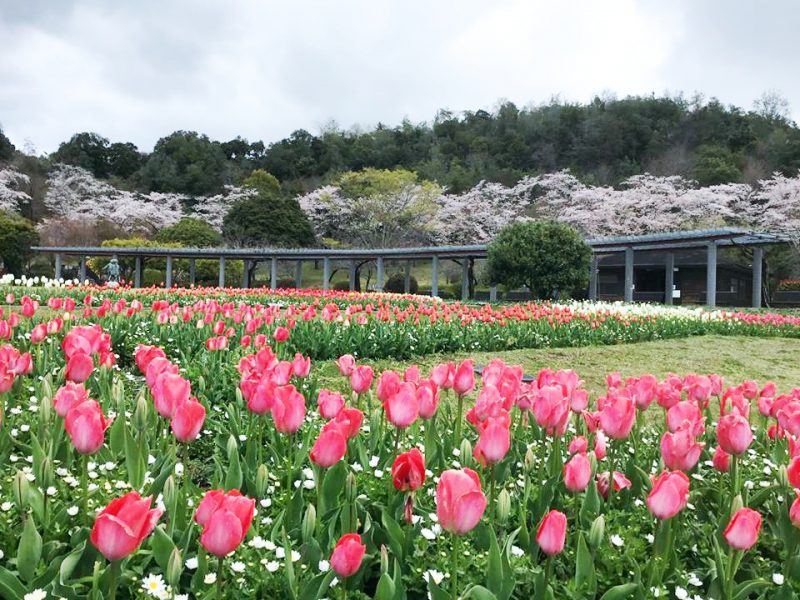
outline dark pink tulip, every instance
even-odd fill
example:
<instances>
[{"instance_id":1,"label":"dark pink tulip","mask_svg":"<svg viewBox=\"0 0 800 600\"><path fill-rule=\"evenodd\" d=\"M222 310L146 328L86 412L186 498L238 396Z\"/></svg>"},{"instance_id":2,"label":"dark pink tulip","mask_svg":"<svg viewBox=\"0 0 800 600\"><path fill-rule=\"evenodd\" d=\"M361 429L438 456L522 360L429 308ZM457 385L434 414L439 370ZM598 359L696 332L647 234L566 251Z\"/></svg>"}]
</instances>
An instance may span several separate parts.
<instances>
[{"instance_id":1,"label":"dark pink tulip","mask_svg":"<svg viewBox=\"0 0 800 600\"><path fill-rule=\"evenodd\" d=\"M292 371L294 376L301 378L306 377L310 374L311 361L310 357L304 357L301 353L297 352L292 363Z\"/></svg>"},{"instance_id":2,"label":"dark pink tulip","mask_svg":"<svg viewBox=\"0 0 800 600\"><path fill-rule=\"evenodd\" d=\"M390 370L386 370L381 373L378 378L376 388L376 394L379 400L384 403L397 392L402 382L400 376L397 372Z\"/></svg>"},{"instance_id":3,"label":"dark pink tulip","mask_svg":"<svg viewBox=\"0 0 800 600\"><path fill-rule=\"evenodd\" d=\"M591 464L585 453L577 453L564 465L563 474L564 482L567 489L572 492L581 492L585 491L591 479Z\"/></svg>"},{"instance_id":4,"label":"dark pink tulip","mask_svg":"<svg viewBox=\"0 0 800 600\"><path fill-rule=\"evenodd\" d=\"M762 523L762 518L759 513L749 508L744 507L736 512L723 532L723 536L728 544L736 550L745 551L751 548L757 541L760 531Z\"/></svg>"},{"instance_id":5,"label":"dark pink tulip","mask_svg":"<svg viewBox=\"0 0 800 600\"><path fill-rule=\"evenodd\" d=\"M683 426L679 428L674 432L665 432L662 438L660 448L664 463L670 470L687 471L693 469L699 460L704 444L696 442L695 438L691 430L691 424L687 421Z\"/></svg>"},{"instance_id":6,"label":"dark pink tulip","mask_svg":"<svg viewBox=\"0 0 800 600\"><path fill-rule=\"evenodd\" d=\"M727 453L738 455L744 453L749 447L753 440L752 430L747 419L737 413L732 412L720 418L717 427L717 437L718 443Z\"/></svg>"},{"instance_id":7,"label":"dark pink tulip","mask_svg":"<svg viewBox=\"0 0 800 600\"><path fill-rule=\"evenodd\" d=\"M334 392L323 388L319 392L317 400L319 413L324 419L329 420L335 418L344 407L345 401L342 395L338 392Z\"/></svg>"},{"instance_id":8,"label":"dark pink tulip","mask_svg":"<svg viewBox=\"0 0 800 600\"><path fill-rule=\"evenodd\" d=\"M142 374L146 374L148 366L153 359L158 358L166 358L165 352L160 348L155 346L139 345L136 349L134 358L137 366Z\"/></svg>"},{"instance_id":9,"label":"dark pink tulip","mask_svg":"<svg viewBox=\"0 0 800 600\"><path fill-rule=\"evenodd\" d=\"M419 416L424 419L431 419L436 413L438 408L439 398L439 392L438 388L434 382L430 380L423 380L418 383L416 394L419 405Z\"/></svg>"},{"instance_id":10,"label":"dark pink tulip","mask_svg":"<svg viewBox=\"0 0 800 600\"><path fill-rule=\"evenodd\" d=\"M345 436L348 440L353 438L359 433L361 425L363 421L363 412L358 409L351 407L344 407L329 424L333 423L340 427Z\"/></svg>"},{"instance_id":11,"label":"dark pink tulip","mask_svg":"<svg viewBox=\"0 0 800 600\"><path fill-rule=\"evenodd\" d=\"M86 455L95 453L103 446L105 430L110 426L113 419L109 420L106 419L99 404L94 400L89 399L72 406L65 417L65 429L69 435L74 446L78 453Z\"/></svg>"},{"instance_id":12,"label":"dark pink tulip","mask_svg":"<svg viewBox=\"0 0 800 600\"><path fill-rule=\"evenodd\" d=\"M474 365L471 360L467 359L462 361L455 370L453 376L453 390L457 395L462 396L469 394L475 387Z\"/></svg>"},{"instance_id":13,"label":"dark pink tulip","mask_svg":"<svg viewBox=\"0 0 800 600\"><path fill-rule=\"evenodd\" d=\"M361 365L354 368L350 376L351 389L358 394L362 394L368 392L371 387L374 373L371 367L365 365Z\"/></svg>"},{"instance_id":14,"label":"dark pink tulip","mask_svg":"<svg viewBox=\"0 0 800 600\"><path fill-rule=\"evenodd\" d=\"M247 407L249 411L255 414L265 414L271 411L274 401L276 386L269 377L263 377L253 389L247 401Z\"/></svg>"},{"instance_id":15,"label":"dark pink tulip","mask_svg":"<svg viewBox=\"0 0 800 600\"><path fill-rule=\"evenodd\" d=\"M451 533L462 535L472 530L479 522L485 510L487 502L485 496L481 490L480 480L476 472L468 468L458 470L447 470L443 472L437 485L436 492L437 515L442 528Z\"/></svg>"},{"instance_id":16,"label":"dark pink tulip","mask_svg":"<svg viewBox=\"0 0 800 600\"><path fill-rule=\"evenodd\" d=\"M510 422L510 418L490 417L480 424L480 436L478 441L474 448L473 453L476 460L482 464L496 464L504 458L510 447L510 432L509 428Z\"/></svg>"},{"instance_id":17,"label":"dark pink tulip","mask_svg":"<svg viewBox=\"0 0 800 600\"><path fill-rule=\"evenodd\" d=\"M92 529L90 538L93 544L108 561L120 560L130 555L139 547L141 543L153 530L163 511L157 508L151 510L151 497L142 498L137 492L133 491L111 501L97 516Z\"/></svg>"},{"instance_id":18,"label":"dark pink tulip","mask_svg":"<svg viewBox=\"0 0 800 600\"><path fill-rule=\"evenodd\" d=\"M366 547L361 541L361 537L355 533L351 533L343 535L336 545L332 553L330 561L331 566L338 576L344 578L354 575L359 569L366 551Z\"/></svg>"},{"instance_id":19,"label":"dark pink tulip","mask_svg":"<svg viewBox=\"0 0 800 600\"><path fill-rule=\"evenodd\" d=\"M236 549L244 539L251 525L254 514L255 500L245 497L237 490L232 490L226 493L221 489L207 492L195 512L195 521L204 528L199 541L209 553L222 558Z\"/></svg>"},{"instance_id":20,"label":"dark pink tulip","mask_svg":"<svg viewBox=\"0 0 800 600\"><path fill-rule=\"evenodd\" d=\"M196 439L204 423L206 412L204 407L195 397L191 397L177 406L175 410L170 424L174 435L179 442L184 443L188 443Z\"/></svg>"},{"instance_id":21,"label":"dark pink tulip","mask_svg":"<svg viewBox=\"0 0 800 600\"><path fill-rule=\"evenodd\" d=\"M452 388L455 371L455 365L451 362L435 365L430 374L430 378L439 388L448 389Z\"/></svg>"},{"instance_id":22,"label":"dark pink tulip","mask_svg":"<svg viewBox=\"0 0 800 600\"><path fill-rule=\"evenodd\" d=\"M664 471L658 477L653 479L653 486L646 500L648 510L658 519L662 520L672 518L687 506L690 482L688 477L682 471Z\"/></svg>"},{"instance_id":23,"label":"dark pink tulip","mask_svg":"<svg viewBox=\"0 0 800 600\"><path fill-rule=\"evenodd\" d=\"M608 499L610 479L608 470L604 472L596 475L596 484L598 491L604 499ZM614 491L616 493L631 487L631 482L625 475L618 471L614 471L613 476Z\"/></svg>"},{"instance_id":24,"label":"dark pink tulip","mask_svg":"<svg viewBox=\"0 0 800 600\"><path fill-rule=\"evenodd\" d=\"M160 374L151 390L155 407L159 414L163 417L168 418L172 418L177 406L187 401L191 394L191 386L189 381L180 375L167 372Z\"/></svg>"},{"instance_id":25,"label":"dark pink tulip","mask_svg":"<svg viewBox=\"0 0 800 600\"><path fill-rule=\"evenodd\" d=\"M411 425L418 418L419 412L419 405L414 384L410 383L401 383L398 388L397 391L384 402L384 407L387 419L391 424L398 428L405 428Z\"/></svg>"},{"instance_id":26,"label":"dark pink tulip","mask_svg":"<svg viewBox=\"0 0 800 600\"><path fill-rule=\"evenodd\" d=\"M426 477L424 456L417 448L413 448L409 451L398 455L393 463L391 471L393 484L398 491L415 491L421 487Z\"/></svg>"},{"instance_id":27,"label":"dark pink tulip","mask_svg":"<svg viewBox=\"0 0 800 600\"><path fill-rule=\"evenodd\" d=\"M89 394L82 383L78 383L66 382L65 385L58 389L54 397L54 408L59 416L64 417L72 407L79 403L89 399Z\"/></svg>"},{"instance_id":28,"label":"dark pink tulip","mask_svg":"<svg viewBox=\"0 0 800 600\"><path fill-rule=\"evenodd\" d=\"M607 435L615 439L624 439L628 437L633 426L636 414L636 406L629 396L621 392L619 393L613 392L606 397L602 404L600 411L600 426Z\"/></svg>"},{"instance_id":29,"label":"dark pink tulip","mask_svg":"<svg viewBox=\"0 0 800 600\"><path fill-rule=\"evenodd\" d=\"M729 468L729 463L730 455L721 448L722 447L717 446L713 455L713 460L712 460L714 469L721 472L728 472Z\"/></svg>"},{"instance_id":30,"label":"dark pink tulip","mask_svg":"<svg viewBox=\"0 0 800 600\"><path fill-rule=\"evenodd\" d=\"M800 492L796 492L797 496L793 502L790 508L789 514L791 522L796 527L800 528Z\"/></svg>"},{"instance_id":31,"label":"dark pink tulip","mask_svg":"<svg viewBox=\"0 0 800 600\"><path fill-rule=\"evenodd\" d=\"M340 427L325 427L320 433L310 452L310 458L313 463L323 468L328 468L339 462L345 456L347 449L347 442Z\"/></svg>"},{"instance_id":32,"label":"dark pink tulip","mask_svg":"<svg viewBox=\"0 0 800 600\"><path fill-rule=\"evenodd\" d=\"M565 544L567 524L567 519L565 514L556 510L551 510L543 519L537 531L536 538L537 543L542 551L549 556L553 556L562 552Z\"/></svg>"},{"instance_id":33,"label":"dark pink tulip","mask_svg":"<svg viewBox=\"0 0 800 600\"><path fill-rule=\"evenodd\" d=\"M305 415L305 400L302 394L298 392L293 385L288 385L275 388L275 392L274 401L271 408L271 413L277 430L282 433L291 434L295 433L302 425Z\"/></svg>"},{"instance_id":34,"label":"dark pink tulip","mask_svg":"<svg viewBox=\"0 0 800 600\"><path fill-rule=\"evenodd\" d=\"M68 381L79 383L85 382L90 376L94 368L94 364L91 355L77 352L68 359L66 367L65 376Z\"/></svg>"},{"instance_id":35,"label":"dark pink tulip","mask_svg":"<svg viewBox=\"0 0 800 600\"><path fill-rule=\"evenodd\" d=\"M800 488L800 453L792 458L789 465L787 469L787 473L790 484L793 488Z\"/></svg>"},{"instance_id":36,"label":"dark pink tulip","mask_svg":"<svg viewBox=\"0 0 800 600\"><path fill-rule=\"evenodd\" d=\"M289 329L282 326L278 326L275 330L273 334L273 338L275 341L280 343L288 340L290 335Z\"/></svg>"}]
</instances>

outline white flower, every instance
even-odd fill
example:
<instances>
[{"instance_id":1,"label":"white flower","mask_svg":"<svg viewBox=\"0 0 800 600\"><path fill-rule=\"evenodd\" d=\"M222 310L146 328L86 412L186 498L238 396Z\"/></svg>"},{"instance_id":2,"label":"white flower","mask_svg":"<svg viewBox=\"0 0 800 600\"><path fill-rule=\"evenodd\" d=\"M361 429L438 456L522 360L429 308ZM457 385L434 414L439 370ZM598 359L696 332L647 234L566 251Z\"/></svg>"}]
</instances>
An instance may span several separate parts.
<instances>
[{"instance_id":1,"label":"white flower","mask_svg":"<svg viewBox=\"0 0 800 600\"><path fill-rule=\"evenodd\" d=\"M519 546L512 545L511 550L512 555L518 557L520 557L524 555L524 551L523 549L518 547Z\"/></svg>"},{"instance_id":2,"label":"white flower","mask_svg":"<svg viewBox=\"0 0 800 600\"><path fill-rule=\"evenodd\" d=\"M246 567L245 563L241 561L234 561L231 565L231 569L233 572L240 573L244 572Z\"/></svg>"},{"instance_id":3,"label":"white flower","mask_svg":"<svg viewBox=\"0 0 800 600\"><path fill-rule=\"evenodd\" d=\"M198 558L196 557L191 557L193 558L189 558L185 561L185 565L187 569L193 570L197 568L198 566Z\"/></svg>"},{"instance_id":4,"label":"white flower","mask_svg":"<svg viewBox=\"0 0 800 600\"><path fill-rule=\"evenodd\" d=\"M330 563L326 560L322 560L318 562L318 567L321 572L327 572L330 568Z\"/></svg>"},{"instance_id":5,"label":"white flower","mask_svg":"<svg viewBox=\"0 0 800 600\"><path fill-rule=\"evenodd\" d=\"M204 579L204 583L210 585L215 583L217 578L215 572L213 572L205 575Z\"/></svg>"},{"instance_id":6,"label":"white flower","mask_svg":"<svg viewBox=\"0 0 800 600\"><path fill-rule=\"evenodd\" d=\"M699 587L703 585L701 580L699 579L695 573L693 573L689 575L688 584L697 587Z\"/></svg>"},{"instance_id":7,"label":"white flower","mask_svg":"<svg viewBox=\"0 0 800 600\"><path fill-rule=\"evenodd\" d=\"M292 562L296 562L301 558L301 554L297 551L293 550L291 552L291 558Z\"/></svg>"},{"instance_id":8,"label":"white flower","mask_svg":"<svg viewBox=\"0 0 800 600\"><path fill-rule=\"evenodd\" d=\"M161 574L150 574L142 579L142 588L148 595L161 598L166 590L166 586Z\"/></svg>"},{"instance_id":9,"label":"white flower","mask_svg":"<svg viewBox=\"0 0 800 600\"><path fill-rule=\"evenodd\" d=\"M7 501L0 504L0 510L4 511L5 512L9 511L13 506L13 503Z\"/></svg>"},{"instance_id":10,"label":"white flower","mask_svg":"<svg viewBox=\"0 0 800 600\"><path fill-rule=\"evenodd\" d=\"M66 511L68 515L72 517L73 516L77 515L80 509L76 506L70 506Z\"/></svg>"},{"instance_id":11,"label":"white flower","mask_svg":"<svg viewBox=\"0 0 800 600\"><path fill-rule=\"evenodd\" d=\"M444 578L444 574L439 571L431 569L423 573L423 577L426 582L430 581L430 579L433 579L434 583L438 585Z\"/></svg>"},{"instance_id":12,"label":"white flower","mask_svg":"<svg viewBox=\"0 0 800 600\"><path fill-rule=\"evenodd\" d=\"M47 593L43 590L39 588L29 593L25 594L24 600L43 600L47 597Z\"/></svg>"},{"instance_id":13,"label":"white flower","mask_svg":"<svg viewBox=\"0 0 800 600\"><path fill-rule=\"evenodd\" d=\"M174 600L189 600L188 594L177 594L179 595L175 595Z\"/></svg>"},{"instance_id":14,"label":"white flower","mask_svg":"<svg viewBox=\"0 0 800 600\"><path fill-rule=\"evenodd\" d=\"M421 533L424 538L428 540L434 540L436 537L435 533L430 529L428 528L421 528Z\"/></svg>"},{"instance_id":15,"label":"white flower","mask_svg":"<svg viewBox=\"0 0 800 600\"><path fill-rule=\"evenodd\" d=\"M372 456L370 460L369 461L369 466L374 469L378 464L379 462L379 457L377 456Z\"/></svg>"},{"instance_id":16,"label":"white flower","mask_svg":"<svg viewBox=\"0 0 800 600\"><path fill-rule=\"evenodd\" d=\"M616 546L621 548L624 544L624 540L619 535L615 534L610 537L610 539L611 543Z\"/></svg>"},{"instance_id":17,"label":"white flower","mask_svg":"<svg viewBox=\"0 0 800 600\"><path fill-rule=\"evenodd\" d=\"M285 551L284 547L277 547L275 550L276 557L280 559L286 558L285 557Z\"/></svg>"},{"instance_id":18,"label":"white flower","mask_svg":"<svg viewBox=\"0 0 800 600\"><path fill-rule=\"evenodd\" d=\"M376 469L374 472L375 477L380 479L381 478L383 477L384 473L384 471L380 469Z\"/></svg>"},{"instance_id":19,"label":"white flower","mask_svg":"<svg viewBox=\"0 0 800 600\"><path fill-rule=\"evenodd\" d=\"M279 566L280 568L280 563L276 561L270 561L265 565L268 572L273 573L278 570Z\"/></svg>"},{"instance_id":20,"label":"white flower","mask_svg":"<svg viewBox=\"0 0 800 600\"><path fill-rule=\"evenodd\" d=\"M676 597L679 600L686 600L690 596L689 595L686 589L685 589L680 586L676 586L674 593Z\"/></svg>"},{"instance_id":21,"label":"white flower","mask_svg":"<svg viewBox=\"0 0 800 600\"><path fill-rule=\"evenodd\" d=\"M773 582L778 586L783 585L783 584L785 580L784 575L780 573L773 573L772 578Z\"/></svg>"}]
</instances>

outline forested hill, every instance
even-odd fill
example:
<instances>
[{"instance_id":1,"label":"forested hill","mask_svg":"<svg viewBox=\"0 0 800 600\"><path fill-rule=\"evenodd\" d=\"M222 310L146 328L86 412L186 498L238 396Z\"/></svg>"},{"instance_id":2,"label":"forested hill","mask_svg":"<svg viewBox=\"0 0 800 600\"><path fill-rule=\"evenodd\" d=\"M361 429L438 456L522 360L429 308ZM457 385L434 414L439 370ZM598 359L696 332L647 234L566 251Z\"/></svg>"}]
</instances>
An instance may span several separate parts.
<instances>
[{"instance_id":1,"label":"forested hill","mask_svg":"<svg viewBox=\"0 0 800 600\"><path fill-rule=\"evenodd\" d=\"M684 175L704 185L740 181L752 182L778 171L794 176L800 167L800 129L788 119L782 102L767 96L750 111L712 101L665 97L597 98L587 104L556 102L521 109L511 103L501 103L495 111L439 112L430 124L405 122L395 126L380 125L370 130L342 130L332 126L316 135L300 129L276 143L250 142L239 137L229 141L213 141L201 133L178 131L159 140L152 153L142 153L132 143L108 140L95 133L78 133L37 165L40 172L57 162L81 166L122 188L150 192L175 192L195 196L217 193L227 184L239 184L253 169L264 169L278 178L287 192L305 192L332 179L337 173L369 167L410 169L457 192L467 189L482 179L512 185L524 175L556 171L567 167L585 183L611 185L643 171L656 175ZM7 139L0 134L0 161L11 161L29 173L34 165L14 152Z\"/></svg>"}]
</instances>

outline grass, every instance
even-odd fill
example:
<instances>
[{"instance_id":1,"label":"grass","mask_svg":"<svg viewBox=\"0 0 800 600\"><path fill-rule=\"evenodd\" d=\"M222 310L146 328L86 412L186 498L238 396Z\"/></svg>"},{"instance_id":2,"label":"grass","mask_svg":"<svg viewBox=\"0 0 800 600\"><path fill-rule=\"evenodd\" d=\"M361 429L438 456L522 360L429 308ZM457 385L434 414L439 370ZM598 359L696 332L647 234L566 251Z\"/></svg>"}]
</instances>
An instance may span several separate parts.
<instances>
[{"instance_id":1,"label":"grass","mask_svg":"<svg viewBox=\"0 0 800 600\"><path fill-rule=\"evenodd\" d=\"M419 364L424 376L434 364L448 360L459 361L470 356L478 364L484 364L496 356L511 364L521 364L526 374L536 375L541 368L565 369L571 368L579 374L593 397L605 392L605 374L619 370L624 378L649 373L661 378L672 372L679 375L716 373L724 377L727 384L735 385L746 379L753 379L762 384L770 380L776 383L780 392L786 392L795 387L800 387L800 365L796 358L800 350L800 339L740 337L710 335L689 338L606 346L593 346L576 348L530 349L493 353L478 353L419 357L416 361L366 361L378 371L386 369L403 370L411 364ZM325 365L318 365L322 386L332 384L339 379L334 361L325 361Z\"/></svg>"}]
</instances>

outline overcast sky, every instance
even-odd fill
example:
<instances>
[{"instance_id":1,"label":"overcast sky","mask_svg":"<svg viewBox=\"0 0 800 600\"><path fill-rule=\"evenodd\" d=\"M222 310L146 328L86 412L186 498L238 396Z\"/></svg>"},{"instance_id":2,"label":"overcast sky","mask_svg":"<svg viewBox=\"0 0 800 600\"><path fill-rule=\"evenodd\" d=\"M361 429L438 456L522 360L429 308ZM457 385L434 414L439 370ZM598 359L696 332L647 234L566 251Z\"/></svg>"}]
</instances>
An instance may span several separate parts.
<instances>
[{"instance_id":1,"label":"overcast sky","mask_svg":"<svg viewBox=\"0 0 800 600\"><path fill-rule=\"evenodd\" d=\"M344 127L396 124L406 116L414 121L431 121L437 110L492 109L501 98L523 105L544 102L556 94L567 100L588 101L596 94L701 93L748 109L764 91L776 91L789 100L792 118L800 122L800 2L796 0L543 0L288 0L0 0L0 125L18 147L31 142L38 152L50 152L77 131L95 131L115 141L130 141L149 151L158 138L180 129L200 131L222 141L238 136L272 142L301 127L315 133L332 120Z\"/></svg>"}]
</instances>

